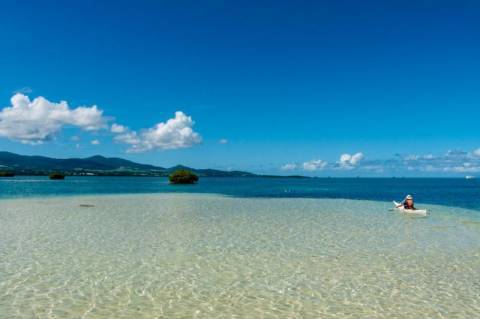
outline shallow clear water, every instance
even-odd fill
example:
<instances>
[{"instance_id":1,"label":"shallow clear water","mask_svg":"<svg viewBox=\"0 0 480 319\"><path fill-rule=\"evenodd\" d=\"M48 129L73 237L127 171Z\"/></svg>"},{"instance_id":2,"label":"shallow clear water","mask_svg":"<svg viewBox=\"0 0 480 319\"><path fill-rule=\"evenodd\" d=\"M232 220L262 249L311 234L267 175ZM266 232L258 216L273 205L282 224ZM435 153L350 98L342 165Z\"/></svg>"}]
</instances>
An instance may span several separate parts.
<instances>
[{"instance_id":1,"label":"shallow clear water","mask_svg":"<svg viewBox=\"0 0 480 319\"><path fill-rule=\"evenodd\" d=\"M389 211L390 203L384 202L335 199L268 198L237 198L203 194L158 194L150 195L81 196L38 199L0 200L0 318L190 318L245 317L258 318L475 318L480 312L480 222L476 213L462 208L426 205L433 213L427 218L413 218Z\"/></svg>"}]
</instances>

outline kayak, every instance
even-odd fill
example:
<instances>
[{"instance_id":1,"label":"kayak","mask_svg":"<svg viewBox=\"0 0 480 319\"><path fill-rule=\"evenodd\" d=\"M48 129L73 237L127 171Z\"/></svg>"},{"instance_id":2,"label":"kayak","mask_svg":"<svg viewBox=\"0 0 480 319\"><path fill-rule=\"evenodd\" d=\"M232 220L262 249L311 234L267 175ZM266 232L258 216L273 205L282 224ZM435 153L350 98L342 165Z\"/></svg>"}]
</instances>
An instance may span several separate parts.
<instances>
[{"instance_id":1,"label":"kayak","mask_svg":"<svg viewBox=\"0 0 480 319\"><path fill-rule=\"evenodd\" d=\"M394 205L396 210L402 213L413 215L426 216L427 214L427 210L425 209L414 209L416 210L409 209L405 209L402 204L395 201L393 201ZM401 207L398 207L399 206Z\"/></svg>"}]
</instances>

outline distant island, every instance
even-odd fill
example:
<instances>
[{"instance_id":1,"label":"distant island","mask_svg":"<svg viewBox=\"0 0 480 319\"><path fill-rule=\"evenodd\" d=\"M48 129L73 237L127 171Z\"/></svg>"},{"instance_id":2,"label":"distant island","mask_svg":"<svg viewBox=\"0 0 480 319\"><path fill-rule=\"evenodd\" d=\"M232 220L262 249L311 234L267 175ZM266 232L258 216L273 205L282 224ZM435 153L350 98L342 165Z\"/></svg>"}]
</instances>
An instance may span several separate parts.
<instances>
[{"instance_id":1,"label":"distant island","mask_svg":"<svg viewBox=\"0 0 480 319\"><path fill-rule=\"evenodd\" d=\"M197 169L179 165L173 167L167 168L151 165L138 163L120 158L108 158L100 155L84 158L77 158L59 159L40 156L31 156L21 155L4 151L0 151L0 171L5 172L14 172L15 175L48 175L55 172L61 172L66 175L73 176L154 176L167 177L173 172L181 169L188 170L201 177L246 177L265 176L243 171L227 171L211 169ZM278 176L267 176L270 177L280 177Z\"/></svg>"}]
</instances>

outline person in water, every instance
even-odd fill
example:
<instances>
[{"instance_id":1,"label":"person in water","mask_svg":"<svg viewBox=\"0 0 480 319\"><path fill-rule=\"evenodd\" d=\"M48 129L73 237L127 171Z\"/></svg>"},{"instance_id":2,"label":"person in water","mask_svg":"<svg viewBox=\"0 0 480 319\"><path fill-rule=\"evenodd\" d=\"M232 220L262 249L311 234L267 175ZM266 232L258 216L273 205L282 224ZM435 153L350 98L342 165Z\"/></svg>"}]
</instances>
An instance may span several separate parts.
<instances>
[{"instance_id":1,"label":"person in water","mask_svg":"<svg viewBox=\"0 0 480 319\"><path fill-rule=\"evenodd\" d=\"M413 197L411 195L407 195L405 199L402 204L397 207L401 207L403 204L404 209L411 210L415 210Z\"/></svg>"}]
</instances>

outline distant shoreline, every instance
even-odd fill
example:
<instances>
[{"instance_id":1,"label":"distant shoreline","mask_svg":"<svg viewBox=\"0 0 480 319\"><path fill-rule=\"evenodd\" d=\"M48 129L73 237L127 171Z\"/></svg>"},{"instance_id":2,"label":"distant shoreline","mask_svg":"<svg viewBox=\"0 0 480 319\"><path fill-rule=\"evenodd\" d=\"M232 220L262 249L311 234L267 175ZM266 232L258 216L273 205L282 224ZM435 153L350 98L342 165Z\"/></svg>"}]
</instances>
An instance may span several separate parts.
<instances>
[{"instance_id":1,"label":"distant shoreline","mask_svg":"<svg viewBox=\"0 0 480 319\"><path fill-rule=\"evenodd\" d=\"M79 177L165 177L165 178L169 176L169 174L161 174L157 175L153 174L144 174L112 173L75 173L62 171L66 176ZM198 175L202 178L256 178L260 177L265 178L288 178L303 179L318 178L318 177L314 177L298 175L269 175L253 174L248 175L237 175L239 176L231 175ZM15 172L15 176L1 176L0 178L4 177L5 178L9 177L11 178L17 176L43 176L47 177L50 173L56 170L49 171L36 173L19 173ZM330 178L328 177L319 177L321 178Z\"/></svg>"},{"instance_id":2,"label":"distant shoreline","mask_svg":"<svg viewBox=\"0 0 480 319\"><path fill-rule=\"evenodd\" d=\"M283 179L281 178L290 179L346 179L377 179L381 180L390 179L456 179L472 181L478 180L476 178L468 179L462 176L384 176L354 176L356 177L348 176L315 176L293 175L268 175L256 174L250 173L252 174L243 176L241 175L237 176L227 175L198 175L202 178L243 178L247 179L254 178ZM162 175L144 174L124 174L120 173L118 174L102 173L82 174L74 174L67 172L63 172L68 177L129 177L152 178L156 177L167 178L169 174ZM0 180L9 178L13 178L16 176L29 177L27 176L38 177L42 176L47 177L53 170L46 173L17 173L16 171L14 176L0 176Z\"/></svg>"}]
</instances>

